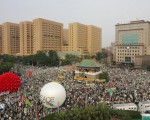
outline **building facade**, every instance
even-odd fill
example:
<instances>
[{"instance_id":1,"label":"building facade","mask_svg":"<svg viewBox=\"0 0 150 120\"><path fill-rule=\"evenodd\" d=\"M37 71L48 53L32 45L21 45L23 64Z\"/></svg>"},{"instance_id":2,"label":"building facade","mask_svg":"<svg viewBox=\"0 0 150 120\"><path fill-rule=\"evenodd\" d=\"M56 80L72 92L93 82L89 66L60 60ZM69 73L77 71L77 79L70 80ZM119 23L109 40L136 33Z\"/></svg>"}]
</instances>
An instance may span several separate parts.
<instances>
[{"instance_id":1,"label":"building facade","mask_svg":"<svg viewBox=\"0 0 150 120\"><path fill-rule=\"evenodd\" d=\"M135 58L135 62L134 66L135 68L139 68L148 69L149 66L150 68L150 55L143 55L141 56L136 56Z\"/></svg>"},{"instance_id":2,"label":"building facade","mask_svg":"<svg viewBox=\"0 0 150 120\"><path fill-rule=\"evenodd\" d=\"M70 23L69 26L69 48L68 46L69 50L69 51L73 51L78 52L85 54L89 54L88 53L87 44L88 46L87 39L88 36L87 35L88 33L87 26L79 23Z\"/></svg>"},{"instance_id":3,"label":"building facade","mask_svg":"<svg viewBox=\"0 0 150 120\"><path fill-rule=\"evenodd\" d=\"M79 23L70 23L69 25L69 29L63 29L63 24L61 23L56 22L40 18L36 18L32 22L28 21L24 21L19 23L19 24L7 22L0 25L0 54L21 55L21 56L25 55L29 55L36 54L38 50L39 51L47 51L51 50L69 52L73 52L78 53L81 55L93 55L101 51L102 42L102 35L101 28L91 25L86 25Z\"/></svg>"},{"instance_id":4,"label":"building facade","mask_svg":"<svg viewBox=\"0 0 150 120\"><path fill-rule=\"evenodd\" d=\"M34 19L33 22L33 52L36 53L38 51L45 51L52 50L61 51L63 36L63 24L48 20L39 18L38 19Z\"/></svg>"},{"instance_id":5,"label":"building facade","mask_svg":"<svg viewBox=\"0 0 150 120\"><path fill-rule=\"evenodd\" d=\"M117 24L116 27L116 39L115 46L116 44L115 51L115 62L118 63L135 63L135 58L136 56L145 55L149 55L150 53L149 47L150 45L150 23L149 21L139 20L137 21L131 21L130 23L124 24Z\"/></svg>"},{"instance_id":6,"label":"building facade","mask_svg":"<svg viewBox=\"0 0 150 120\"><path fill-rule=\"evenodd\" d=\"M90 25L86 25L79 23L70 23L69 26L69 34L68 51L80 52L79 53L87 55L92 55L97 54L95 53L101 51L101 41L102 37L101 33L101 29L95 26Z\"/></svg>"},{"instance_id":7,"label":"building facade","mask_svg":"<svg viewBox=\"0 0 150 120\"><path fill-rule=\"evenodd\" d=\"M93 55L97 53L97 52L101 52L102 48L102 33L101 28L95 27L97 26L88 25L88 44L87 48L88 46L88 51L90 55Z\"/></svg>"},{"instance_id":8,"label":"building facade","mask_svg":"<svg viewBox=\"0 0 150 120\"><path fill-rule=\"evenodd\" d=\"M33 23L32 22L24 21L26 22L21 22L20 25L20 55L29 55L33 54Z\"/></svg>"},{"instance_id":9,"label":"building facade","mask_svg":"<svg viewBox=\"0 0 150 120\"><path fill-rule=\"evenodd\" d=\"M2 41L3 45L2 43L3 49L3 54L16 55L19 53L20 53L20 35L19 24L7 22L3 24L2 27L2 39L3 43Z\"/></svg>"}]
</instances>

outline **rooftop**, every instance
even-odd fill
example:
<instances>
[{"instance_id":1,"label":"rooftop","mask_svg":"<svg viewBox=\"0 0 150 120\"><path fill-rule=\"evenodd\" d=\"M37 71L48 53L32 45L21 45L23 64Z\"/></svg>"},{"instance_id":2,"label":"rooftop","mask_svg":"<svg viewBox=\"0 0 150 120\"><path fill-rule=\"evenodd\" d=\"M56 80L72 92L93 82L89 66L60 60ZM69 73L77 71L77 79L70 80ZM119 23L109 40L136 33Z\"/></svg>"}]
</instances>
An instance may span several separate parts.
<instances>
[{"instance_id":1,"label":"rooftop","mask_svg":"<svg viewBox=\"0 0 150 120\"><path fill-rule=\"evenodd\" d=\"M113 107L122 107L125 106L123 107L130 106L136 106L136 104L132 103L125 103L121 104L114 104Z\"/></svg>"},{"instance_id":2,"label":"rooftop","mask_svg":"<svg viewBox=\"0 0 150 120\"><path fill-rule=\"evenodd\" d=\"M140 20L134 20L136 21L131 21L128 23L117 23L116 26L124 25L133 24L137 24L146 23L150 23L150 21Z\"/></svg>"},{"instance_id":3,"label":"rooftop","mask_svg":"<svg viewBox=\"0 0 150 120\"><path fill-rule=\"evenodd\" d=\"M140 102L138 103L145 104L150 104L150 101L142 101L144 102Z\"/></svg>"},{"instance_id":4,"label":"rooftop","mask_svg":"<svg viewBox=\"0 0 150 120\"><path fill-rule=\"evenodd\" d=\"M97 62L95 61L97 60L91 59L85 59L83 60L75 66L80 67L99 67L103 66L103 65Z\"/></svg>"}]
</instances>

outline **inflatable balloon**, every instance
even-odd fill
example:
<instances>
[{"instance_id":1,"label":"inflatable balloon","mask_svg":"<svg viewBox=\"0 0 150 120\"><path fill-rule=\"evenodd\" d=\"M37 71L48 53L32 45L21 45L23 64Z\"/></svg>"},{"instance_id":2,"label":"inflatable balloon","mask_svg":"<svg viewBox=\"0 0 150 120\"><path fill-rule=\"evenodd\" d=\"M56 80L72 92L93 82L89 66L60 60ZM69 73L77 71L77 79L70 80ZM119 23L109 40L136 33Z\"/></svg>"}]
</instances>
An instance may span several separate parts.
<instances>
[{"instance_id":1,"label":"inflatable balloon","mask_svg":"<svg viewBox=\"0 0 150 120\"><path fill-rule=\"evenodd\" d=\"M0 92L17 92L19 87L21 86L21 81L20 77L15 74L14 74L10 72L7 72L1 75L0 76Z\"/></svg>"},{"instance_id":2,"label":"inflatable balloon","mask_svg":"<svg viewBox=\"0 0 150 120\"><path fill-rule=\"evenodd\" d=\"M41 101L45 107L52 108L56 108L62 105L64 102L66 98L66 92L64 87L60 84L56 82L51 82L47 84L43 86L43 87L40 92L40 97Z\"/></svg>"}]
</instances>

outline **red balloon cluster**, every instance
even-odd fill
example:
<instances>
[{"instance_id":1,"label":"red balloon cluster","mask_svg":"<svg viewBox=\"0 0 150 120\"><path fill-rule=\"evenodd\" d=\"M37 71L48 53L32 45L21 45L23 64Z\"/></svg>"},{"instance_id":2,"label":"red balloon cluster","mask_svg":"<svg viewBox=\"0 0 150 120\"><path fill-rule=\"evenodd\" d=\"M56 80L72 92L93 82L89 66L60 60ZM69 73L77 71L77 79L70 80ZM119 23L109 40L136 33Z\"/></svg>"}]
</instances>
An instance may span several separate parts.
<instances>
[{"instance_id":1,"label":"red balloon cluster","mask_svg":"<svg viewBox=\"0 0 150 120\"><path fill-rule=\"evenodd\" d=\"M7 72L1 75L0 76L0 92L17 92L19 87L21 86L21 81L20 77L15 74L14 74L11 72Z\"/></svg>"}]
</instances>

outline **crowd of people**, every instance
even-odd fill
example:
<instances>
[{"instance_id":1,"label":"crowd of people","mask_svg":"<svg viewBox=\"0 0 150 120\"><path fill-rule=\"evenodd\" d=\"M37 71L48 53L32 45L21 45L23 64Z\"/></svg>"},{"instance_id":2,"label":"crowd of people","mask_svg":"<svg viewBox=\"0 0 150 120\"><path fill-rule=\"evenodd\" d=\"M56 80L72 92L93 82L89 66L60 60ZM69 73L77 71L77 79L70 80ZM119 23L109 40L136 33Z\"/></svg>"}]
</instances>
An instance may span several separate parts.
<instances>
[{"instance_id":1,"label":"crowd of people","mask_svg":"<svg viewBox=\"0 0 150 120\"><path fill-rule=\"evenodd\" d=\"M21 75L22 84L18 91L19 92L10 93L6 92L0 94L0 119L3 120L34 120L44 117L53 112L58 112L58 109L53 109L47 108L43 106L39 96L40 96L40 91L43 86L48 83L54 81L58 82L64 86L66 91L66 99L63 105L59 107L59 111L70 109L84 107L93 105L94 106L102 102L106 102L110 107L116 103L134 103L142 101L150 101L150 72L145 70L132 70L117 68L103 67L99 68L103 71L107 71L109 75L109 83L101 83L93 82L91 86L87 86L86 82L74 80L74 74L73 70L68 68L67 66L61 67L54 67L48 68L48 67L24 66L20 66L19 71ZM111 93L110 90L110 83L113 84L111 87L115 88ZM62 79L57 76L65 76L65 79ZM29 71L32 71L32 76L29 76ZM27 99L30 102L26 102Z\"/></svg>"}]
</instances>

